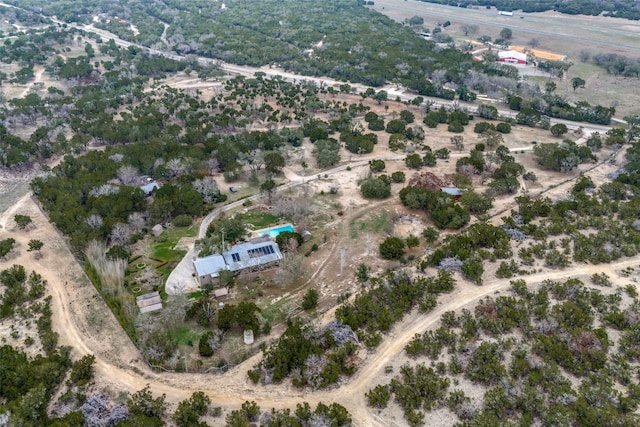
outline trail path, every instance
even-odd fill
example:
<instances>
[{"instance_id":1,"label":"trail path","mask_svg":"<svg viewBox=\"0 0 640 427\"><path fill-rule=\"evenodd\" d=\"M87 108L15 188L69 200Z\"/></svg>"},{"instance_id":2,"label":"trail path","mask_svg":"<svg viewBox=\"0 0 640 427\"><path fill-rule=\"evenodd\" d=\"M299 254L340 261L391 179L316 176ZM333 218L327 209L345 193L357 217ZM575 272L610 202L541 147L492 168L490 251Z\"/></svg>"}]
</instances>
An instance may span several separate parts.
<instances>
[{"instance_id":1,"label":"trail path","mask_svg":"<svg viewBox=\"0 0 640 427\"><path fill-rule=\"evenodd\" d=\"M247 399L253 399L264 408L270 407L283 408L305 400L313 404L320 401L341 403L351 412L357 426L388 426L366 406L364 395L374 380L383 374L384 367L390 364L414 335L436 325L442 313L449 310L457 310L485 296L509 289L509 280L492 280L480 288L460 280L453 293L443 296L438 307L427 315L411 314L398 324L385 338L375 353L366 356L354 377L346 379L339 389L314 392L295 389L288 385L255 386L248 381L246 371L261 358L259 353L223 375L162 373L154 373L141 361L138 352L98 296L94 287L89 283L62 239L29 196L25 196L13 207L0 216L0 238L14 237L19 244L18 255L11 260L0 262L0 269L15 264L21 264L42 274L48 283L48 291L53 296L54 329L60 333L61 344L74 347L75 357L93 353L96 357L96 370L99 384L119 391L134 392L148 385L155 394L166 394L168 402L174 404L198 390L204 390L216 405L234 409ZM543 272L523 277L528 283L536 283L546 279L556 280L602 272L616 278L616 271L631 266L638 267L640 258L636 257L601 266L577 265L565 270ZM15 213L29 214L36 227L28 231L17 230L12 218ZM44 240L43 258L37 259L26 248L31 238ZM331 318L333 311L325 314L320 321L324 323ZM100 321L94 321L95 313L99 313Z\"/></svg>"}]
</instances>

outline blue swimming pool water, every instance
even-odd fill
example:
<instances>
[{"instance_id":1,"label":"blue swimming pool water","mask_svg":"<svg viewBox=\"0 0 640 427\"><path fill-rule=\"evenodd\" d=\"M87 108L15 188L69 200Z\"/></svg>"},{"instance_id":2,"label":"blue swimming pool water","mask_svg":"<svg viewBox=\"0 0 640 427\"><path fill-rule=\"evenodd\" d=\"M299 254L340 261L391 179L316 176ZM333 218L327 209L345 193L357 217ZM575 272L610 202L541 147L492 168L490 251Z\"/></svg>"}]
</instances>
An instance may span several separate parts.
<instances>
[{"instance_id":1,"label":"blue swimming pool water","mask_svg":"<svg viewBox=\"0 0 640 427\"><path fill-rule=\"evenodd\" d=\"M268 236L271 238L275 238L279 234L286 231L290 232L294 232L295 231L292 225L286 225L282 226L265 230L258 232L259 236Z\"/></svg>"}]
</instances>

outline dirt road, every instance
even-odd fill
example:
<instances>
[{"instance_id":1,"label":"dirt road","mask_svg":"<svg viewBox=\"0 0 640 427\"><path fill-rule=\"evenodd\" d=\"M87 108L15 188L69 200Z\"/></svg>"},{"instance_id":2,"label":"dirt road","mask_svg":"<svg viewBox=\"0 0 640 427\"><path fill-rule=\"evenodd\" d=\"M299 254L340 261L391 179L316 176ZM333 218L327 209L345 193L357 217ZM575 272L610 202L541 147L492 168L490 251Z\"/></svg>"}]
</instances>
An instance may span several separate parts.
<instances>
[{"instance_id":1,"label":"dirt road","mask_svg":"<svg viewBox=\"0 0 640 427\"><path fill-rule=\"evenodd\" d=\"M203 390L210 396L215 405L227 408L236 408L247 399L254 400L263 407L291 407L304 400L313 404L320 401L341 403L352 413L356 426L388 426L388 421L382 420L365 405L364 395L375 379L383 374L384 367L391 364L407 343L414 335L436 325L442 313L449 310L457 310L485 296L508 289L510 280L494 280L479 288L461 280L453 293L441 297L441 304L428 315L410 314L392 330L374 354L366 356L357 373L336 390L312 392L295 389L288 385L255 386L248 381L246 371L260 359L260 353L223 375L160 373L152 372L141 360L137 351L86 277L61 238L30 197L26 196L0 217L0 238L14 237L18 243L17 256L0 264L2 270L14 264L21 264L42 274L48 283L48 292L53 296L54 329L60 333L61 344L74 347L74 358L90 353L96 356L97 385L117 391L134 392L148 385L155 394L166 394L168 402L174 404L198 390ZM602 266L577 265L562 271L547 271L524 277L529 283L589 275L595 272L605 272L611 277L616 277L615 271L640 264L640 258L637 257ZM35 228L25 231L16 229L12 217L17 213L31 215ZM32 253L26 251L29 239L37 238L45 242L42 259L36 259Z\"/></svg>"}]
</instances>

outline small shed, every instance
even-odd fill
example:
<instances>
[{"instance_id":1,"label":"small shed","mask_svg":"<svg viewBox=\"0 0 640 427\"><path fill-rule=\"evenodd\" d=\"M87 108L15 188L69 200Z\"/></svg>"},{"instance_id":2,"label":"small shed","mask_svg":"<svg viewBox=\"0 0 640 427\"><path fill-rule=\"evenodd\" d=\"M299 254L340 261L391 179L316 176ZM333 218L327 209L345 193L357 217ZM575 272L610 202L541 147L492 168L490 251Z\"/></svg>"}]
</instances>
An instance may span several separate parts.
<instances>
[{"instance_id":1,"label":"small shed","mask_svg":"<svg viewBox=\"0 0 640 427\"><path fill-rule=\"evenodd\" d=\"M163 228L161 224L157 224L152 227L152 234L157 237L161 235L164 229Z\"/></svg>"},{"instance_id":2,"label":"small shed","mask_svg":"<svg viewBox=\"0 0 640 427\"><path fill-rule=\"evenodd\" d=\"M162 301L159 292L155 291L155 292L148 293L137 297L136 300L137 306L139 307L140 313L147 313L155 311L162 309Z\"/></svg>"},{"instance_id":3,"label":"small shed","mask_svg":"<svg viewBox=\"0 0 640 427\"><path fill-rule=\"evenodd\" d=\"M465 192L457 187L441 187L441 191L452 196L455 201L459 200L460 198L464 193Z\"/></svg>"},{"instance_id":4,"label":"small shed","mask_svg":"<svg viewBox=\"0 0 640 427\"><path fill-rule=\"evenodd\" d=\"M214 290L214 297L217 299L225 297L229 294L228 287L223 287L225 288L221 288Z\"/></svg>"}]
</instances>

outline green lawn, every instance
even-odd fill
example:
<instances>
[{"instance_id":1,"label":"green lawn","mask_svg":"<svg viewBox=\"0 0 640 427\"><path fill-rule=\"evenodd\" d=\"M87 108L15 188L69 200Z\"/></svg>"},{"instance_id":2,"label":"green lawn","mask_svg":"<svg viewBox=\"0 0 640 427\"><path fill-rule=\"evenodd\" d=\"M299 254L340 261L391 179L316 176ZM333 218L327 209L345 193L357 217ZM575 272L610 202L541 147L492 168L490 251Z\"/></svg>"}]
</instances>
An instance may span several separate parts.
<instances>
[{"instance_id":1,"label":"green lawn","mask_svg":"<svg viewBox=\"0 0 640 427\"><path fill-rule=\"evenodd\" d=\"M170 337L176 340L179 345L197 346L201 335L207 330L199 327L185 325L177 327L169 332Z\"/></svg>"},{"instance_id":2,"label":"green lawn","mask_svg":"<svg viewBox=\"0 0 640 427\"><path fill-rule=\"evenodd\" d=\"M256 229L263 228L279 223L280 217L276 215L266 212L257 212L252 211L242 215L242 220L246 223L252 224Z\"/></svg>"}]
</instances>

